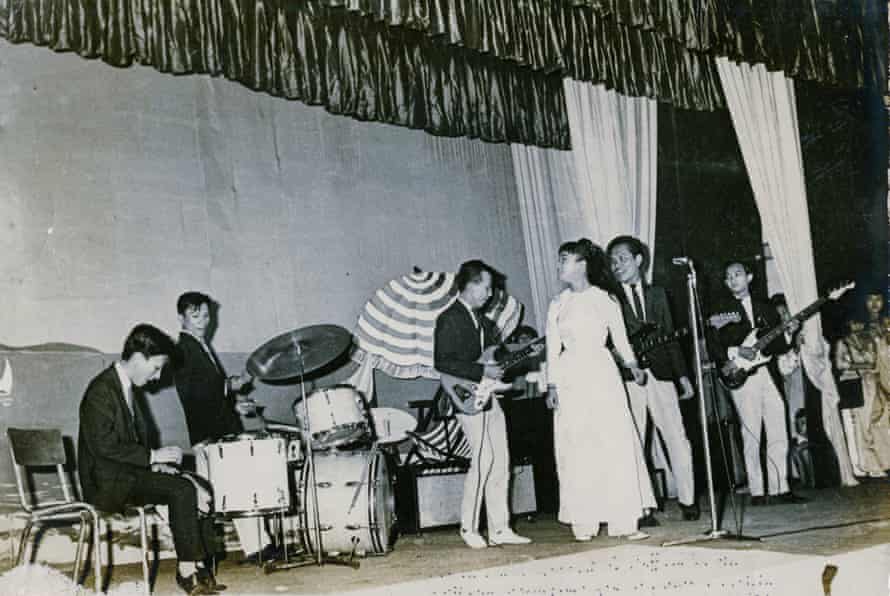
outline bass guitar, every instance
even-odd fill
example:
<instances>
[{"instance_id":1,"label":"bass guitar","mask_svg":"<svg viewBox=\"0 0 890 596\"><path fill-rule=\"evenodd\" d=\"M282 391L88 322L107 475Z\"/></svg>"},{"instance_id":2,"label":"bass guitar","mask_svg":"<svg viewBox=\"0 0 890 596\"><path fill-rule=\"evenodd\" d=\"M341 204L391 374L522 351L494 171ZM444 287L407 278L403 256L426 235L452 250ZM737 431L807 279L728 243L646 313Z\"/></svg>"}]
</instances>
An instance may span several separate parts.
<instances>
[{"instance_id":1,"label":"bass guitar","mask_svg":"<svg viewBox=\"0 0 890 596\"><path fill-rule=\"evenodd\" d=\"M765 332L755 327L740 345L728 348L727 352L728 360L720 368L720 380L728 389L737 389L745 383L748 377L755 373L757 369L770 361L773 357L762 354L762 350L780 335L786 332L795 320L800 323L816 313L827 301L837 299L855 286L855 282L851 282L832 291L826 296L818 299L787 320ZM740 347L750 348L754 353L754 357L750 359L746 358L740 354Z\"/></svg>"},{"instance_id":2,"label":"bass guitar","mask_svg":"<svg viewBox=\"0 0 890 596\"><path fill-rule=\"evenodd\" d=\"M479 383L445 373L441 373L441 386L448 396L456 409L462 414L473 415L488 409L492 395L512 389L514 385L495 379L483 378ZM546 338L541 337L514 351L510 352L499 360L495 358L495 353L499 346L495 345L486 349L476 362L485 365L500 365L506 371L542 353L545 348Z\"/></svg>"}]
</instances>

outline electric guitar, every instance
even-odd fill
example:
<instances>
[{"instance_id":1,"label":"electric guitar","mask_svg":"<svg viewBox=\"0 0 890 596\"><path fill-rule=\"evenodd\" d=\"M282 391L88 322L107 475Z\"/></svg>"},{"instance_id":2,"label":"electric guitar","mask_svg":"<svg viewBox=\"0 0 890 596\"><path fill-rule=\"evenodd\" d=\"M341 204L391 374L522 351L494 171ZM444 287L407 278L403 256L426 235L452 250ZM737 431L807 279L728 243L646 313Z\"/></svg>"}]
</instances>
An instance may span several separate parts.
<instances>
[{"instance_id":1,"label":"electric guitar","mask_svg":"<svg viewBox=\"0 0 890 596\"><path fill-rule=\"evenodd\" d=\"M855 282L851 282L832 291L826 296L818 299L787 320L764 333L759 328L754 328L739 346L730 347L727 351L728 359L720 368L720 380L728 389L737 389L742 386L750 375L754 374L758 368L769 362L773 357L762 354L762 350L780 335L784 333L794 321L801 322L813 315L829 300L836 300L849 290L855 287ZM749 360L739 353L741 347L751 348L754 352L754 358Z\"/></svg>"},{"instance_id":2,"label":"electric guitar","mask_svg":"<svg viewBox=\"0 0 890 596\"><path fill-rule=\"evenodd\" d=\"M630 339L632 349L636 358L638 368L645 369L650 367L651 363L648 357L649 352L660 346L670 343L688 335L688 329L682 328L666 334L653 334L657 327L649 322L647 326L633 334ZM630 381L634 379L630 369L626 367L623 359L614 348L609 348L620 369L623 381Z\"/></svg>"},{"instance_id":3,"label":"electric guitar","mask_svg":"<svg viewBox=\"0 0 890 596\"><path fill-rule=\"evenodd\" d=\"M514 385L496 379L484 378L480 382L475 382L441 372L441 386L449 397L452 403L459 412L468 415L474 415L488 409L492 395L512 389ZM495 359L495 351L499 348L498 344L491 346L485 350L476 362L485 365L500 365L506 371L520 364L530 358L537 356L542 353L545 348L546 337L541 337L530 342L517 350L510 352L499 360Z\"/></svg>"}]
</instances>

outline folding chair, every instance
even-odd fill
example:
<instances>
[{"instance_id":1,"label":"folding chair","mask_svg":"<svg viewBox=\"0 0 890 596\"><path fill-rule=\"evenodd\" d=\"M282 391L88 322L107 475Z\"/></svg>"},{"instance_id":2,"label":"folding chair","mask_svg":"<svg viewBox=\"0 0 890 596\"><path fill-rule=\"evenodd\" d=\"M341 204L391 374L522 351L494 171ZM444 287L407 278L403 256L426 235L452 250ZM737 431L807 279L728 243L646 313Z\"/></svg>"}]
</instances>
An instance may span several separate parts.
<instances>
[{"instance_id":1,"label":"folding chair","mask_svg":"<svg viewBox=\"0 0 890 596\"><path fill-rule=\"evenodd\" d=\"M66 459L64 445L61 433L58 429L30 429L8 428L7 434L21 506L26 517L26 524L20 540L15 566L21 563L33 526L50 523L67 522L71 523L80 522L74 570L74 581L79 583L82 552L88 525L92 526L95 545L94 568L95 591L99 594L102 590L101 555L99 545L101 541L100 520L109 515L84 502L75 500L65 469ZM27 469L55 467L63 494L63 499L40 503L29 497L26 488ZM148 561L148 546L146 513L153 506L132 506L128 510L139 514L144 587L146 596L151 592Z\"/></svg>"}]
</instances>

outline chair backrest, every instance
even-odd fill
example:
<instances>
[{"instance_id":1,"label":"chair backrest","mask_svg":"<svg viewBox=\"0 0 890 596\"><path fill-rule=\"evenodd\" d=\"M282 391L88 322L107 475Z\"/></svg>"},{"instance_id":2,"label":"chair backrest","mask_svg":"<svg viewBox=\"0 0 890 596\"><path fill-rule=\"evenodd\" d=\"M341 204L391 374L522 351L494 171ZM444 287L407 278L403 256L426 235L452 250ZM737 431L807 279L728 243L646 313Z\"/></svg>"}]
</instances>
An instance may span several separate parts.
<instances>
[{"instance_id":1,"label":"chair backrest","mask_svg":"<svg viewBox=\"0 0 890 596\"><path fill-rule=\"evenodd\" d=\"M14 461L21 466L49 466L62 465L66 464L66 458L62 436L60 429L29 429L9 428L7 432Z\"/></svg>"},{"instance_id":2,"label":"chair backrest","mask_svg":"<svg viewBox=\"0 0 890 596\"><path fill-rule=\"evenodd\" d=\"M9 428L7 433L17 486L22 506L27 511L31 511L34 505L27 497L24 468L31 467L55 467L63 493L65 502L74 501L64 470L66 459L64 444L60 429L31 429Z\"/></svg>"}]
</instances>

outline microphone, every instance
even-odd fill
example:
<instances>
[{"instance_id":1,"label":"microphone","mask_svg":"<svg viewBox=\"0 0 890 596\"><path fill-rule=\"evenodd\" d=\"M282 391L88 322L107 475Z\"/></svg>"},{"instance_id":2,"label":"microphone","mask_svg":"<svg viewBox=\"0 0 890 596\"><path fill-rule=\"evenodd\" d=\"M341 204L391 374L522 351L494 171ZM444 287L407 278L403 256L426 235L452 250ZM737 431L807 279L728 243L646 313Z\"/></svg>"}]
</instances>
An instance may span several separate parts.
<instances>
[{"instance_id":1,"label":"microphone","mask_svg":"<svg viewBox=\"0 0 890 596\"><path fill-rule=\"evenodd\" d=\"M691 264L692 260L690 257L682 256L678 257L672 257L672 264L680 266L685 266Z\"/></svg>"}]
</instances>

